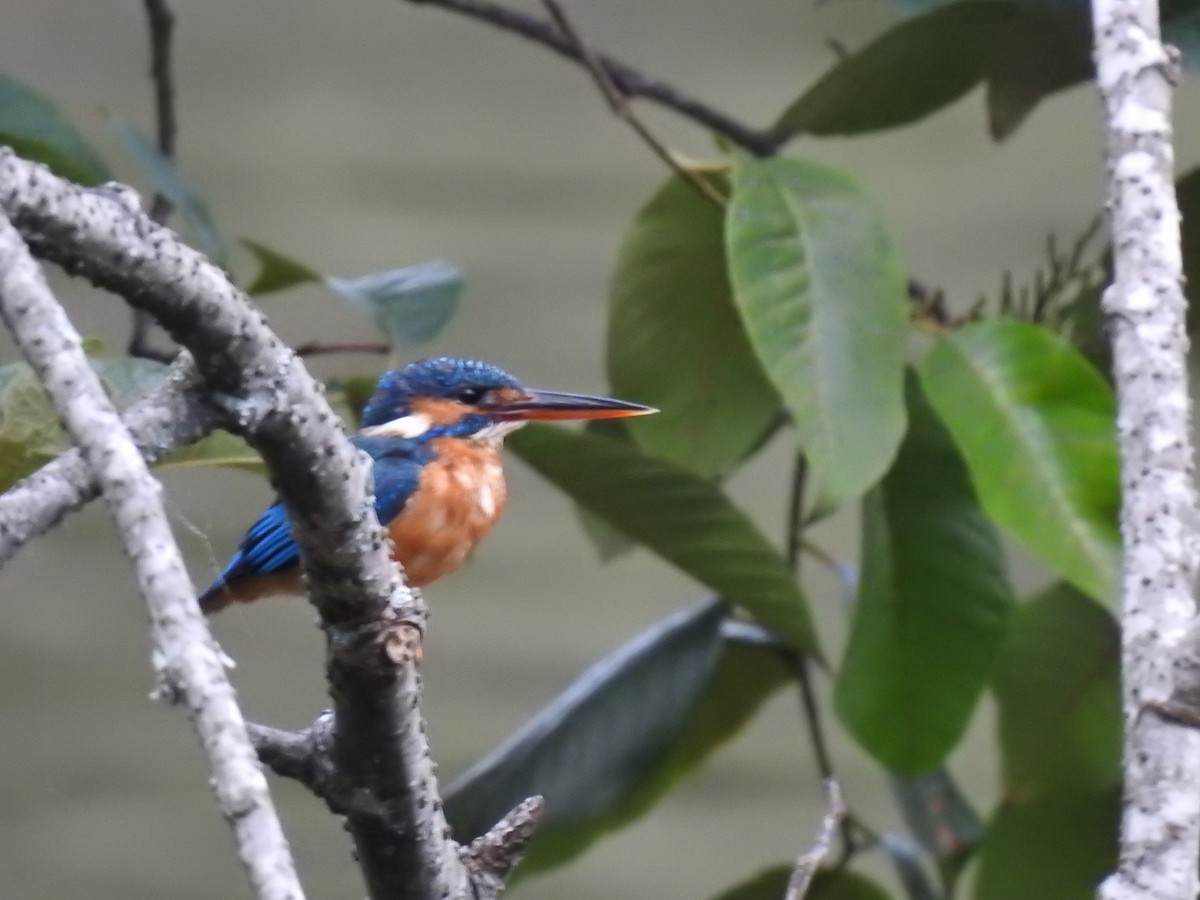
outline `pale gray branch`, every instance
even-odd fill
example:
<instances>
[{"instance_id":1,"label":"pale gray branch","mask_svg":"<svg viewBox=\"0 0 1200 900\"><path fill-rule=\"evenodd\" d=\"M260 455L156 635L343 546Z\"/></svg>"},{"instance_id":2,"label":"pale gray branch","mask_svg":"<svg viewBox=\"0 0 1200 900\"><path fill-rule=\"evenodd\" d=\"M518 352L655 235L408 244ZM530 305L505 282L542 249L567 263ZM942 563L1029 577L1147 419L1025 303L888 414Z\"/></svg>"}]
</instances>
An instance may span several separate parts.
<instances>
[{"instance_id":1,"label":"pale gray branch","mask_svg":"<svg viewBox=\"0 0 1200 900\"><path fill-rule=\"evenodd\" d=\"M133 307L148 310L173 338L192 353L211 400L224 408L229 428L245 435L267 462L301 550L311 595L327 637L327 673L335 714L331 756L339 777L356 794L368 795L385 817L352 810L346 817L373 900L489 897L495 892L474 880L449 834L420 714L420 679L416 668L425 609L419 596L401 583L374 511L369 489L369 460L347 441L339 421L300 359L272 333L262 314L222 271L143 214L133 192L118 185L83 190L0 147L0 210L8 215L37 254L125 298Z\"/></svg>"},{"instance_id":2,"label":"pale gray branch","mask_svg":"<svg viewBox=\"0 0 1200 900\"><path fill-rule=\"evenodd\" d=\"M840 786L835 779L829 778L824 783L827 799L827 808L822 818L818 833L812 845L797 858L786 890L784 900L803 900L820 866L830 851L836 834L847 814L847 809Z\"/></svg>"},{"instance_id":3,"label":"pale gray branch","mask_svg":"<svg viewBox=\"0 0 1200 900\"><path fill-rule=\"evenodd\" d=\"M1122 664L1125 729L1124 794L1118 871L1102 884L1099 895L1107 900L1197 897L1200 844L1200 733L1168 716L1150 714L1170 703L1173 664L1179 655L1194 652L1189 636L1196 614L1194 594L1200 548L1186 364L1185 300L1181 286L1180 217L1174 191L1171 104L1177 62L1161 41L1156 0L1092 0L1097 78L1104 105L1115 282L1105 294L1103 306L1111 324L1118 405L1117 429L1121 458L1123 559L1121 593Z\"/></svg>"},{"instance_id":4,"label":"pale gray branch","mask_svg":"<svg viewBox=\"0 0 1200 900\"><path fill-rule=\"evenodd\" d=\"M71 449L0 495L0 568L29 541L57 525L67 513L79 508L99 495L96 481L78 449ZM122 418L132 440L147 461L156 462L177 447L198 441L219 424L218 413L204 401L204 388L189 355L184 353L174 364L165 382L126 411Z\"/></svg>"},{"instance_id":5,"label":"pale gray branch","mask_svg":"<svg viewBox=\"0 0 1200 900\"><path fill-rule=\"evenodd\" d=\"M28 362L39 376L63 422L93 472L116 523L149 610L155 665L165 693L185 706L208 760L220 811L233 829L237 848L257 896L266 900L302 900L303 894L287 844L225 671L222 653L208 631L161 502L160 490L87 360L80 337L51 293L18 232L0 215L0 312Z\"/></svg>"}]
</instances>

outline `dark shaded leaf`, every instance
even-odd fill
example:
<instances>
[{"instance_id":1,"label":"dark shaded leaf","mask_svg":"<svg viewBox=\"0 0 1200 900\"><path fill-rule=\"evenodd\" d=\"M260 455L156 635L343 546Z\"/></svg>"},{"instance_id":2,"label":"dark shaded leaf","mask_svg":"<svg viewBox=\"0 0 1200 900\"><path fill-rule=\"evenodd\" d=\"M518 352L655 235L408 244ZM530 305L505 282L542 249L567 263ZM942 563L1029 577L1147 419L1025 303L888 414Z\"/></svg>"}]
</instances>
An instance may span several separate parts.
<instances>
[{"instance_id":1,"label":"dark shaded leaf","mask_svg":"<svg viewBox=\"0 0 1200 900\"><path fill-rule=\"evenodd\" d=\"M259 266L259 270L251 284L245 289L249 295L261 295L287 289L303 283L324 283L323 276L308 266L258 242L242 238L241 242L255 258Z\"/></svg>"},{"instance_id":2,"label":"dark shaded leaf","mask_svg":"<svg viewBox=\"0 0 1200 900\"><path fill-rule=\"evenodd\" d=\"M672 176L637 214L621 245L611 288L607 348L607 370L614 394L660 408L660 414L630 422L630 430L638 444L649 453L710 479L727 473L755 447L777 419L781 404L753 354L733 305L727 272L722 211L677 176ZM725 170L700 172L723 194L728 190Z\"/></svg>"},{"instance_id":3,"label":"dark shaded leaf","mask_svg":"<svg viewBox=\"0 0 1200 900\"><path fill-rule=\"evenodd\" d=\"M223 267L226 263L227 249L207 204L185 180L173 161L164 156L155 144L130 122L115 117L111 123L114 131L129 155L138 166L154 191L167 198L183 218L200 249L215 263Z\"/></svg>"},{"instance_id":4,"label":"dark shaded leaf","mask_svg":"<svg viewBox=\"0 0 1200 900\"><path fill-rule=\"evenodd\" d=\"M984 688L1013 606L1000 537L979 506L966 468L950 436L922 395L915 377L907 379L909 428L892 468L864 500L861 578L847 650L837 677L835 699L839 716L860 744L891 771L911 779L940 765L962 736Z\"/></svg>"},{"instance_id":5,"label":"dark shaded leaf","mask_svg":"<svg viewBox=\"0 0 1200 900\"><path fill-rule=\"evenodd\" d=\"M1118 562L1117 512L1119 503L1114 397L1108 384L1078 352L1047 329L1026 322L998 319L976 323L941 336L919 365L923 389L963 453L984 510L1055 571L1097 599L1106 601L1113 596Z\"/></svg>"},{"instance_id":6,"label":"dark shaded leaf","mask_svg":"<svg viewBox=\"0 0 1200 900\"><path fill-rule=\"evenodd\" d=\"M1176 184L1176 195L1182 217L1181 228L1181 246L1183 259L1184 287L1188 297L1187 320L1188 333L1194 340L1200 332L1200 168L1195 168L1179 179Z\"/></svg>"},{"instance_id":7,"label":"dark shaded leaf","mask_svg":"<svg viewBox=\"0 0 1200 900\"><path fill-rule=\"evenodd\" d=\"M1011 631L997 661L993 683L999 709L999 735L1003 755L1005 796L1011 802L1024 802L1050 794L1098 794L1120 782L1122 723L1119 677L1120 641L1117 624L1110 613L1070 586L1059 583L1020 608L1012 622Z\"/></svg>"},{"instance_id":8,"label":"dark shaded leaf","mask_svg":"<svg viewBox=\"0 0 1200 900\"><path fill-rule=\"evenodd\" d=\"M1058 900L1092 900L1100 883L1116 865L1120 804L1119 789L1114 788L1096 795L1058 795L1043 798L1026 805L1001 807L989 824L982 846L975 890L976 900L1030 900L1037 897Z\"/></svg>"},{"instance_id":9,"label":"dark shaded leaf","mask_svg":"<svg viewBox=\"0 0 1200 900\"><path fill-rule=\"evenodd\" d=\"M984 825L947 770L942 768L913 779L893 779L892 786L909 829L936 862L948 895L953 895L953 888L964 867L984 836Z\"/></svg>"},{"instance_id":10,"label":"dark shaded leaf","mask_svg":"<svg viewBox=\"0 0 1200 900\"><path fill-rule=\"evenodd\" d=\"M806 160L739 158L734 168L733 193L727 217L728 248L735 300L755 352L786 404L811 467L819 509L831 509L863 492L881 476L894 456L905 427L903 372L908 326L905 276L898 252L872 199L847 174Z\"/></svg>"},{"instance_id":11,"label":"dark shaded leaf","mask_svg":"<svg viewBox=\"0 0 1200 900\"><path fill-rule=\"evenodd\" d=\"M764 870L746 880L727 889L715 897L714 900L779 900L784 897L791 875L791 865L781 864Z\"/></svg>"},{"instance_id":12,"label":"dark shaded leaf","mask_svg":"<svg viewBox=\"0 0 1200 900\"><path fill-rule=\"evenodd\" d=\"M375 322L376 326L389 340L422 343L431 340L439 334L455 315L464 286L463 273L458 267L446 261L438 260L346 279L331 276L325 280L331 288Z\"/></svg>"},{"instance_id":13,"label":"dark shaded leaf","mask_svg":"<svg viewBox=\"0 0 1200 900\"><path fill-rule=\"evenodd\" d=\"M566 862L604 834L641 815L676 782L745 725L764 700L789 677L779 653L756 646L723 643L720 636L725 606L715 601L665 619L594 665L500 747L453 782L446 795L446 812L460 840L480 834L519 801L536 793L546 798L546 812L522 869L526 874Z\"/></svg>"},{"instance_id":14,"label":"dark shaded leaf","mask_svg":"<svg viewBox=\"0 0 1200 900\"><path fill-rule=\"evenodd\" d=\"M606 438L544 426L530 425L508 438L509 446L540 474L618 531L652 550L806 651L819 655L807 603L788 565L758 529L717 487L679 467L640 454L635 448Z\"/></svg>"},{"instance_id":15,"label":"dark shaded leaf","mask_svg":"<svg viewBox=\"0 0 1200 900\"><path fill-rule=\"evenodd\" d=\"M55 174L89 187L112 179L111 173L106 164L68 120L48 98L12 77L0 74L0 145L8 145L20 156L46 164Z\"/></svg>"},{"instance_id":16,"label":"dark shaded leaf","mask_svg":"<svg viewBox=\"0 0 1200 900\"><path fill-rule=\"evenodd\" d=\"M805 896L805 900L889 900L890 895L876 883L864 876L848 870L830 870L817 872ZM785 895L793 869L788 865L779 865L762 871L748 880L721 893L713 900L781 900Z\"/></svg>"},{"instance_id":17,"label":"dark shaded leaf","mask_svg":"<svg viewBox=\"0 0 1200 900\"><path fill-rule=\"evenodd\" d=\"M773 128L789 137L807 133L820 136L857 134L913 123L961 98L985 78L990 52L999 31L1023 13L1014 3L968 1L951 4L900 22L861 50L839 61L783 113Z\"/></svg>"}]
</instances>

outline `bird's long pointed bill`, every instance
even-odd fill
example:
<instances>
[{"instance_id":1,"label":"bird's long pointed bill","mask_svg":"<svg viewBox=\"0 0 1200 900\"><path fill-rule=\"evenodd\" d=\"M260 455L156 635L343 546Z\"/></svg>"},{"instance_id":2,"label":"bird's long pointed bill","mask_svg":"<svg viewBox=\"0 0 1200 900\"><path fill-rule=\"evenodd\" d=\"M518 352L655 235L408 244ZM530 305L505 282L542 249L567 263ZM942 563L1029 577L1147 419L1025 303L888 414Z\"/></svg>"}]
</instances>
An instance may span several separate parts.
<instances>
[{"instance_id":1,"label":"bird's long pointed bill","mask_svg":"<svg viewBox=\"0 0 1200 900\"><path fill-rule=\"evenodd\" d=\"M520 399L509 401L488 410L489 414L499 419L516 420L585 420L619 418L646 415L658 412L655 408L619 400L588 395L532 390Z\"/></svg>"}]
</instances>

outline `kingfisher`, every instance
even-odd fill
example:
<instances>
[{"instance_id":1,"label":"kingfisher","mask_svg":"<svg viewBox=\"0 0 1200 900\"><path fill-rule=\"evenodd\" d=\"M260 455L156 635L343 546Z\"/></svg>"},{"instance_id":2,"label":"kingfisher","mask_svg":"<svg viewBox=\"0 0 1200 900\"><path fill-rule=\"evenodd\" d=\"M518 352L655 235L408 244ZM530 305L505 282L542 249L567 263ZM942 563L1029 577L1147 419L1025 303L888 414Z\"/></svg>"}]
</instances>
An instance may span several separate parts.
<instances>
[{"instance_id":1,"label":"kingfisher","mask_svg":"<svg viewBox=\"0 0 1200 900\"><path fill-rule=\"evenodd\" d=\"M499 453L505 436L531 420L585 420L638 416L657 412L652 407L603 397L529 389L501 368L476 360L441 357L418 361L383 374L363 412L359 431L350 441L372 458L375 513L392 541L392 557L402 565L409 585L421 588L458 569L497 521L506 503L506 487ZM299 548L293 538L286 511L278 501L269 507L248 531L227 566L198 599L204 613L211 614L234 602L248 602L274 594L303 594Z\"/></svg>"}]
</instances>

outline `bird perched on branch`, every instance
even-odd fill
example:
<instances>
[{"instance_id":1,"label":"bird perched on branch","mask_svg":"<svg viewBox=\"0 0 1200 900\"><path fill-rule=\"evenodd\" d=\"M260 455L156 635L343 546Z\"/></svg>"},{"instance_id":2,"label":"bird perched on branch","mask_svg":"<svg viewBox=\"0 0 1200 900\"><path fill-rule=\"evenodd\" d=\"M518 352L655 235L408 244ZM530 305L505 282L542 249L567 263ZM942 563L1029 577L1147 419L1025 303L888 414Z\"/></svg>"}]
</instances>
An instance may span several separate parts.
<instances>
[{"instance_id":1,"label":"bird perched on branch","mask_svg":"<svg viewBox=\"0 0 1200 900\"><path fill-rule=\"evenodd\" d=\"M608 398L527 389L509 373L482 361L435 357L384 373L364 410L360 432L350 440L374 459L375 514L391 536L394 558L403 565L409 585L424 586L459 568L496 522L505 506L506 491L499 453L504 436L532 420L580 420L636 416L655 412L653 408ZM286 512L277 501L250 528L227 567L198 598L205 613L212 613L233 602L249 602L272 594L302 594L299 549L292 536Z\"/></svg>"}]
</instances>

